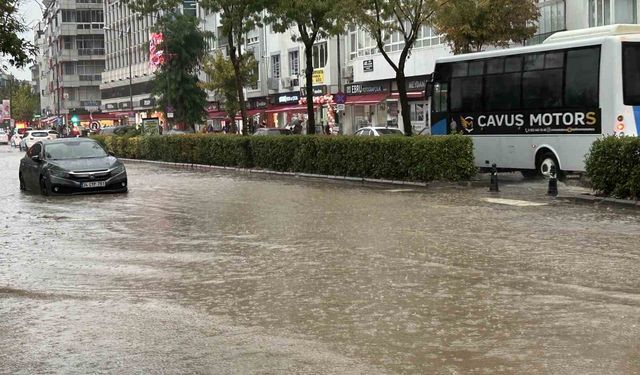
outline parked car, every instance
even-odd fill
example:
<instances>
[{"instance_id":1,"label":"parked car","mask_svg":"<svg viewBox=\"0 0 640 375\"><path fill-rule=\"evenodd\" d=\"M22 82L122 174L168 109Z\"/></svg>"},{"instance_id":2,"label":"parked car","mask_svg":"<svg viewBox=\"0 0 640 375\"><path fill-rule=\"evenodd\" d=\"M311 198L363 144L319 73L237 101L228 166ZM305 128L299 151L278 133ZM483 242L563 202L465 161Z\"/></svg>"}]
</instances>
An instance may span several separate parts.
<instances>
[{"instance_id":1,"label":"parked car","mask_svg":"<svg viewBox=\"0 0 640 375\"><path fill-rule=\"evenodd\" d=\"M52 129L49 129L48 132L50 139L57 139L59 137L59 133L56 131Z\"/></svg>"},{"instance_id":2,"label":"parked car","mask_svg":"<svg viewBox=\"0 0 640 375\"><path fill-rule=\"evenodd\" d=\"M0 143L3 144L9 144L9 136L7 132L3 129L0 129Z\"/></svg>"},{"instance_id":3,"label":"parked car","mask_svg":"<svg viewBox=\"0 0 640 375\"><path fill-rule=\"evenodd\" d=\"M36 191L44 195L55 194L70 194L104 192L127 192L128 188L127 174L124 164L118 159L103 148L101 144L91 138L63 138L50 141L37 141L20 161L19 174L20 189Z\"/></svg>"},{"instance_id":4,"label":"parked car","mask_svg":"<svg viewBox=\"0 0 640 375\"><path fill-rule=\"evenodd\" d=\"M44 130L32 130L26 132L23 136L21 143L19 145L20 151L25 150L25 151L34 144L39 141L43 140L47 140L51 139L51 138L48 132Z\"/></svg>"},{"instance_id":5,"label":"parked car","mask_svg":"<svg viewBox=\"0 0 640 375\"><path fill-rule=\"evenodd\" d=\"M291 130L283 128L260 128L256 130L256 132L252 135L255 136L275 136L290 135L292 134Z\"/></svg>"},{"instance_id":6,"label":"parked car","mask_svg":"<svg viewBox=\"0 0 640 375\"><path fill-rule=\"evenodd\" d=\"M135 129L134 127L125 125L121 125L119 126L115 126L105 127L100 130L99 134L104 135L123 135L130 131L130 130Z\"/></svg>"},{"instance_id":7,"label":"parked car","mask_svg":"<svg viewBox=\"0 0 640 375\"><path fill-rule=\"evenodd\" d=\"M17 132L16 131L12 137L11 136L10 145L13 147L18 148L22 140L23 136L23 135Z\"/></svg>"},{"instance_id":8,"label":"parked car","mask_svg":"<svg viewBox=\"0 0 640 375\"><path fill-rule=\"evenodd\" d=\"M379 127L363 127L355 132L355 136L378 136L403 135L403 132L399 129L395 128Z\"/></svg>"},{"instance_id":9,"label":"parked car","mask_svg":"<svg viewBox=\"0 0 640 375\"><path fill-rule=\"evenodd\" d=\"M169 129L171 130L162 133L162 135L177 135L188 134L192 134L195 133L191 130Z\"/></svg>"}]
</instances>

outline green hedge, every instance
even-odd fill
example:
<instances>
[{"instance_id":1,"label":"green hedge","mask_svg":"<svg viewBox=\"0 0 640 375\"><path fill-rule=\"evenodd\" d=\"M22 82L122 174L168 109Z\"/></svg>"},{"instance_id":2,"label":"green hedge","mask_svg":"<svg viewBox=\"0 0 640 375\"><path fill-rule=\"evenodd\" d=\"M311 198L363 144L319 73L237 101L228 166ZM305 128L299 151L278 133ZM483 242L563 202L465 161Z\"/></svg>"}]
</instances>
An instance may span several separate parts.
<instances>
[{"instance_id":1,"label":"green hedge","mask_svg":"<svg viewBox=\"0 0 640 375\"><path fill-rule=\"evenodd\" d=\"M472 142L470 138L458 135L430 137L394 137L314 136L246 137L231 135L211 135L196 134L190 135L133 137L95 136L95 138L120 157L173 162L267 169L277 171L300 172L329 175L430 182L436 180L460 181L470 179L475 173Z\"/></svg>"},{"instance_id":2,"label":"green hedge","mask_svg":"<svg viewBox=\"0 0 640 375\"><path fill-rule=\"evenodd\" d=\"M592 188L597 192L607 195L622 198L640 199L640 138L636 137L620 137L610 136L596 140L592 145L586 160L586 170L587 174L591 180Z\"/></svg>"}]
</instances>

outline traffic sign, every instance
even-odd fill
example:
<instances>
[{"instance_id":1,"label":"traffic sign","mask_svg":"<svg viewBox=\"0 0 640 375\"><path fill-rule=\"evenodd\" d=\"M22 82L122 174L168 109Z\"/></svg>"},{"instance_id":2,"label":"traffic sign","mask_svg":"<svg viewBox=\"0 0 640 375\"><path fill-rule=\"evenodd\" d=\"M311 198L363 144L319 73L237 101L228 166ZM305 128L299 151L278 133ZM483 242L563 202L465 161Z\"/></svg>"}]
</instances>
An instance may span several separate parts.
<instances>
[{"instance_id":1,"label":"traffic sign","mask_svg":"<svg viewBox=\"0 0 640 375\"><path fill-rule=\"evenodd\" d=\"M337 111L344 111L345 109L345 104L337 104L336 107Z\"/></svg>"},{"instance_id":2,"label":"traffic sign","mask_svg":"<svg viewBox=\"0 0 640 375\"><path fill-rule=\"evenodd\" d=\"M90 128L95 131L99 130L101 127L101 126L100 122L96 120L97 121L92 121L90 124Z\"/></svg>"}]
</instances>

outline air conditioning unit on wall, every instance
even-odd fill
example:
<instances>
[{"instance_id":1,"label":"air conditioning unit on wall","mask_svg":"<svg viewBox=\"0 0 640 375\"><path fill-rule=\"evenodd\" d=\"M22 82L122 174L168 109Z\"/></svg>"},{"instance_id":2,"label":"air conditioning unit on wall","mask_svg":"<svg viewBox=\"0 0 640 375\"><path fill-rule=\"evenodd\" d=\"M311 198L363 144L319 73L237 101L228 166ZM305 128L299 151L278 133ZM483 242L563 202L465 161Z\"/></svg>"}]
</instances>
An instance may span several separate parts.
<instances>
[{"instance_id":1,"label":"air conditioning unit on wall","mask_svg":"<svg viewBox=\"0 0 640 375\"><path fill-rule=\"evenodd\" d=\"M353 66L347 66L343 68L342 73L344 79L348 79L353 78Z\"/></svg>"},{"instance_id":2,"label":"air conditioning unit on wall","mask_svg":"<svg viewBox=\"0 0 640 375\"><path fill-rule=\"evenodd\" d=\"M279 79L275 78L268 78L267 82L267 86L269 90L279 90Z\"/></svg>"}]
</instances>

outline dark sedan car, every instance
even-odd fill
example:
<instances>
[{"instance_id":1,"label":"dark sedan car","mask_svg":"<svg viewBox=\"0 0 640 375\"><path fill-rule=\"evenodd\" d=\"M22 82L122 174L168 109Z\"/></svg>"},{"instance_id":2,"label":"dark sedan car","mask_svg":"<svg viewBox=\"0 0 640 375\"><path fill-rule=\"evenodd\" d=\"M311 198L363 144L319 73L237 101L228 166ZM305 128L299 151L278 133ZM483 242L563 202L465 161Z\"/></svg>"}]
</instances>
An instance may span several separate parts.
<instances>
[{"instance_id":1,"label":"dark sedan car","mask_svg":"<svg viewBox=\"0 0 640 375\"><path fill-rule=\"evenodd\" d=\"M127 192L128 187L126 170L124 164L114 156L109 153L96 141L88 138L65 138L51 141L39 141L29 148L25 156L20 163L19 173L20 189L25 190L40 191L43 195L105 192Z\"/></svg>"}]
</instances>

